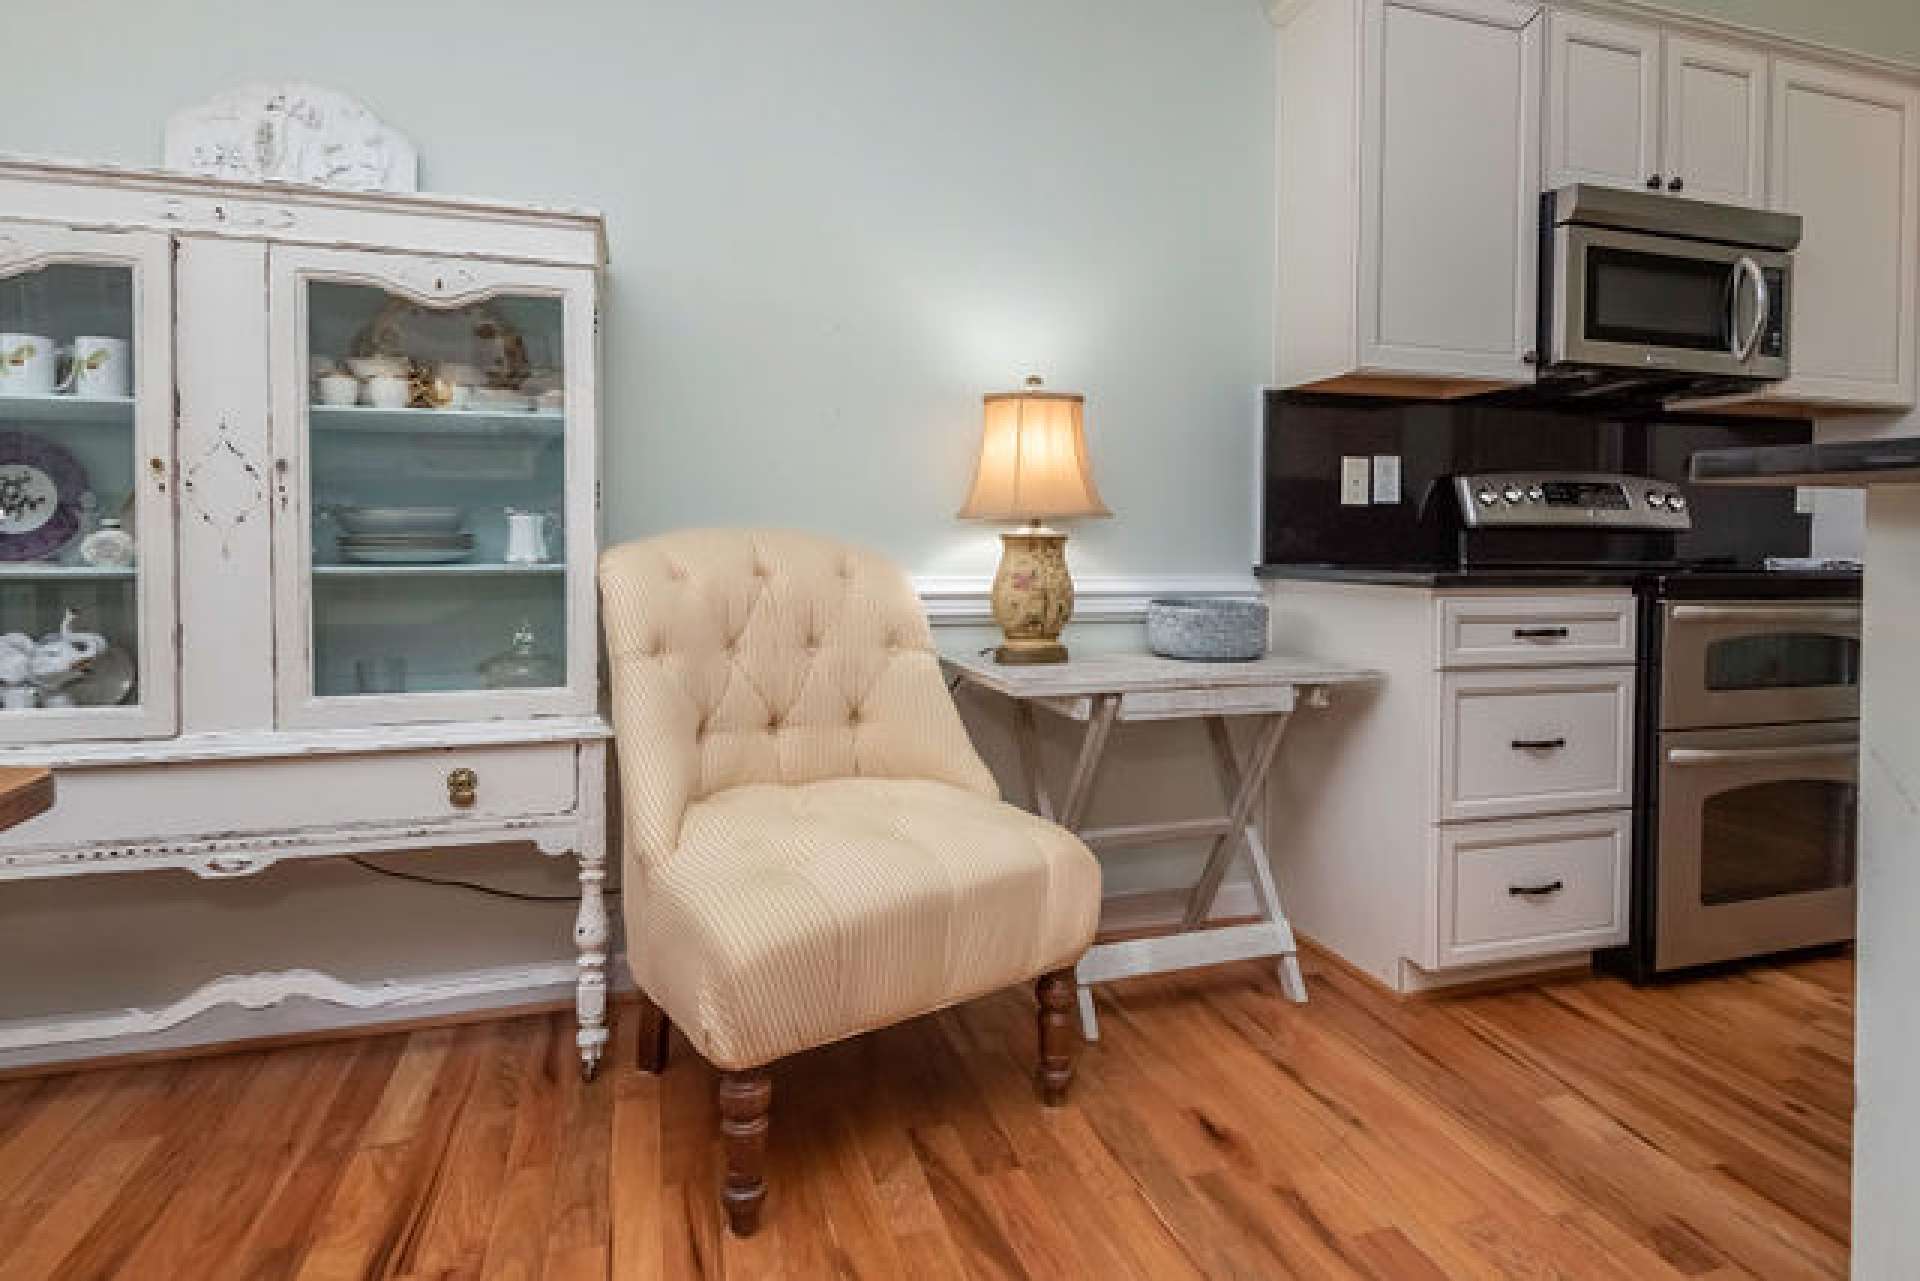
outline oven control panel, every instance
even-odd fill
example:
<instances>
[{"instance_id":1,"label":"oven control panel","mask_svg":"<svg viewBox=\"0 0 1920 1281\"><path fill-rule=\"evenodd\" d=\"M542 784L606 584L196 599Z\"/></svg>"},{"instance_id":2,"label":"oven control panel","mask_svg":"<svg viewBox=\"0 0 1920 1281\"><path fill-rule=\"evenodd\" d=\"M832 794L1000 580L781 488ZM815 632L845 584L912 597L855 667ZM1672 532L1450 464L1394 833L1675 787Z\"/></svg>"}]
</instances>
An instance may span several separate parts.
<instances>
[{"instance_id":1,"label":"oven control panel","mask_svg":"<svg viewBox=\"0 0 1920 1281\"><path fill-rule=\"evenodd\" d=\"M1503 472L1458 475L1454 478L1461 522L1467 528L1508 528L1547 527L1631 530L1678 533L1692 528L1687 498L1677 484L1624 474L1553 472Z\"/></svg>"}]
</instances>

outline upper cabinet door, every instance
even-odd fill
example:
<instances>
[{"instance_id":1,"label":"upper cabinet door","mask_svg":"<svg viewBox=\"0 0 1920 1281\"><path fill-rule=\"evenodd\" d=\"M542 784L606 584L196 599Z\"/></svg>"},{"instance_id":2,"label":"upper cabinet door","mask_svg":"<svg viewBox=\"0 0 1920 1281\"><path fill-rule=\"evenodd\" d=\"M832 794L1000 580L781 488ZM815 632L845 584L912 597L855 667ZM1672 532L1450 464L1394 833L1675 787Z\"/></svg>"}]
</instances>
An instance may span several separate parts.
<instances>
[{"instance_id":1,"label":"upper cabinet door","mask_svg":"<svg viewBox=\"0 0 1920 1281\"><path fill-rule=\"evenodd\" d=\"M173 314L171 239L160 233L86 231L32 223L0 222L0 744L169 736L177 725L176 626L173 467Z\"/></svg>"},{"instance_id":2,"label":"upper cabinet door","mask_svg":"<svg viewBox=\"0 0 1920 1281\"><path fill-rule=\"evenodd\" d=\"M1760 207L1766 204L1766 141L1768 61L1758 50L1670 35L1666 40L1663 172L1669 190L1706 201Z\"/></svg>"},{"instance_id":3,"label":"upper cabinet door","mask_svg":"<svg viewBox=\"0 0 1920 1281\"><path fill-rule=\"evenodd\" d=\"M1773 62L1769 205L1804 217L1804 239L1795 257L1790 315L1791 379L1776 390L1780 397L1839 404L1906 407L1915 403L1916 290L1920 288L1920 92L1901 82L1781 59Z\"/></svg>"},{"instance_id":4,"label":"upper cabinet door","mask_svg":"<svg viewBox=\"0 0 1920 1281\"><path fill-rule=\"evenodd\" d=\"M275 462L273 505L279 722L284 726L344 726L590 713L596 692L595 277L590 269L298 247L271 251L269 296Z\"/></svg>"},{"instance_id":5,"label":"upper cabinet door","mask_svg":"<svg viewBox=\"0 0 1920 1281\"><path fill-rule=\"evenodd\" d=\"M1656 28L1558 10L1549 16L1549 82L1546 186L1551 188L1578 183L1643 188L1664 182L1659 159L1661 32Z\"/></svg>"},{"instance_id":6,"label":"upper cabinet door","mask_svg":"<svg viewBox=\"0 0 1920 1281\"><path fill-rule=\"evenodd\" d=\"M1537 6L1494 0L1371 0L1365 11L1362 124L1359 364L1396 372L1513 381L1532 378L1526 355L1534 347L1541 45Z\"/></svg>"}]
</instances>

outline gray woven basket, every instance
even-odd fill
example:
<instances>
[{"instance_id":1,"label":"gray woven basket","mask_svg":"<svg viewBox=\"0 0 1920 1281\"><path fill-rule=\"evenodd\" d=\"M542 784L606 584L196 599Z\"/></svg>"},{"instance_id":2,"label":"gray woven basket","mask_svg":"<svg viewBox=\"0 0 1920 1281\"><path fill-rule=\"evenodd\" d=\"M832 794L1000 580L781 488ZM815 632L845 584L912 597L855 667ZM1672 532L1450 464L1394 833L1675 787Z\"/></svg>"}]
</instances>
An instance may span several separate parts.
<instances>
[{"instance_id":1,"label":"gray woven basket","mask_svg":"<svg viewBox=\"0 0 1920 1281\"><path fill-rule=\"evenodd\" d=\"M1268 607L1263 601L1224 597L1192 597L1149 600L1146 615L1146 637L1149 650L1158 655L1179 659L1216 661L1259 659L1267 650Z\"/></svg>"}]
</instances>

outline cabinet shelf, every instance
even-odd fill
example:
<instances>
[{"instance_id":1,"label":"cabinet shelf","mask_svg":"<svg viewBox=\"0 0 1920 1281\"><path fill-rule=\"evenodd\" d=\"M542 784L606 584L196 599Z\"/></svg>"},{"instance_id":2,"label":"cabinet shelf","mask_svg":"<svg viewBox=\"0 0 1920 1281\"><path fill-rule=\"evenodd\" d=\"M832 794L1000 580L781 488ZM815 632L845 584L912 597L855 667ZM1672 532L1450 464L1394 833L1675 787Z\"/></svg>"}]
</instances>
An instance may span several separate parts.
<instances>
[{"instance_id":1,"label":"cabinet shelf","mask_svg":"<svg viewBox=\"0 0 1920 1281\"><path fill-rule=\"evenodd\" d=\"M317 431L386 434L516 437L557 437L563 434L566 414L560 410L506 411L312 405L310 411L312 427Z\"/></svg>"},{"instance_id":2,"label":"cabinet shelf","mask_svg":"<svg viewBox=\"0 0 1920 1281\"><path fill-rule=\"evenodd\" d=\"M369 577L509 576L548 576L565 574L565 563L512 564L491 562L456 562L444 564L391 565L369 564L321 564L313 566L313 574L318 579Z\"/></svg>"},{"instance_id":3,"label":"cabinet shelf","mask_svg":"<svg viewBox=\"0 0 1920 1281\"><path fill-rule=\"evenodd\" d=\"M137 574L136 568L129 566L98 566L22 562L18 563L0 563L0 583L33 580L132 580Z\"/></svg>"},{"instance_id":4,"label":"cabinet shelf","mask_svg":"<svg viewBox=\"0 0 1920 1281\"><path fill-rule=\"evenodd\" d=\"M64 394L0 395L0 425L20 422L128 426L133 423L135 402L131 397L107 398L81 397Z\"/></svg>"}]
</instances>

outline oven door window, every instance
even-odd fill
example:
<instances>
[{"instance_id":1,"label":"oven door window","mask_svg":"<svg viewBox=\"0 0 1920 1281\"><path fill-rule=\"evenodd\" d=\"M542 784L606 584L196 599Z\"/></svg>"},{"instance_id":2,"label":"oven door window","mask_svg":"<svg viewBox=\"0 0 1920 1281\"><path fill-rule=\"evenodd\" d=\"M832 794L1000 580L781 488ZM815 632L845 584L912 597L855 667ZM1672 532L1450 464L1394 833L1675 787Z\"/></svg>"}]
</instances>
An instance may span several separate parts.
<instances>
[{"instance_id":1,"label":"oven door window","mask_svg":"<svg viewBox=\"0 0 1920 1281\"><path fill-rule=\"evenodd\" d=\"M1701 901L1706 907L1853 886L1857 851L1857 788L1850 782L1815 779L1792 779L1757 783L1714 794L1701 807Z\"/></svg>"},{"instance_id":2,"label":"oven door window","mask_svg":"<svg viewBox=\"0 0 1920 1281\"><path fill-rule=\"evenodd\" d=\"M1584 336L1586 340L1727 353L1731 348L1733 271L1724 263L1595 244L1586 249Z\"/></svg>"},{"instance_id":3,"label":"oven door window","mask_svg":"<svg viewBox=\"0 0 1920 1281\"><path fill-rule=\"evenodd\" d=\"M1708 644L1705 653L1705 688L1714 692L1858 686L1861 644L1855 638L1830 634L1767 632L1733 637Z\"/></svg>"}]
</instances>

